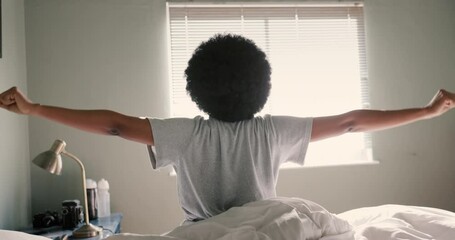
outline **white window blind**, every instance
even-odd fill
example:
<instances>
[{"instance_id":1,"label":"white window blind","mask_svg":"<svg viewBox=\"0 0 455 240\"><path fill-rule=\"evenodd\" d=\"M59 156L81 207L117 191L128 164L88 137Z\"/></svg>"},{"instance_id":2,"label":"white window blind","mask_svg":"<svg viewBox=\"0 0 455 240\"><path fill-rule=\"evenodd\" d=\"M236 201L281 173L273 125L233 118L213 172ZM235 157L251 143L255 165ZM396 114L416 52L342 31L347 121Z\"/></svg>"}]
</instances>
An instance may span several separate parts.
<instances>
[{"instance_id":1,"label":"white window blind","mask_svg":"<svg viewBox=\"0 0 455 240\"><path fill-rule=\"evenodd\" d=\"M253 40L267 55L272 68L272 87L270 96L266 105L260 114L287 115L307 117L339 114L353 109L369 107L368 98L367 70L365 48L365 38L363 8L361 4L299 5L275 5L207 4L201 5L193 4L169 3L171 82L171 112L173 117L181 116L190 117L203 114L190 99L185 90L186 84L184 73L189 59L197 46L217 33L231 33L240 34ZM310 144L305 165L327 165L371 161L369 135L361 134L350 134Z\"/></svg>"}]
</instances>

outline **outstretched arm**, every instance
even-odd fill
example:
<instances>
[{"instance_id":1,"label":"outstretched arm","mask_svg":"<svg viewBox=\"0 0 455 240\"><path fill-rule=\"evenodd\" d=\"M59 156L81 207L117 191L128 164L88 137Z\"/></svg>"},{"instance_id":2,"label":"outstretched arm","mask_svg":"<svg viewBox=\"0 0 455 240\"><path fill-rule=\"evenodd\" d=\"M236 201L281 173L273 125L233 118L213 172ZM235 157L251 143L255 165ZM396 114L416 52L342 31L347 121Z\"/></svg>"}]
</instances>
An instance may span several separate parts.
<instances>
[{"instance_id":1,"label":"outstretched arm","mask_svg":"<svg viewBox=\"0 0 455 240\"><path fill-rule=\"evenodd\" d=\"M334 116L320 117L314 118L311 141L316 141L350 132L364 132L381 130L399 126L425 119L429 119L443 114L451 109L455 108L455 94L444 90L439 90L427 106L420 108L414 108L408 109L383 111L379 110L357 110Z\"/></svg>"},{"instance_id":2,"label":"outstretched arm","mask_svg":"<svg viewBox=\"0 0 455 240\"><path fill-rule=\"evenodd\" d=\"M112 135L119 136L126 139L146 144L153 145L153 137L148 120L121 114L113 111L105 110L78 110L37 104L32 102L28 99L15 87L14 87L0 94L0 107L19 114L23 114L40 117L89 132L107 135Z\"/></svg>"}]
</instances>

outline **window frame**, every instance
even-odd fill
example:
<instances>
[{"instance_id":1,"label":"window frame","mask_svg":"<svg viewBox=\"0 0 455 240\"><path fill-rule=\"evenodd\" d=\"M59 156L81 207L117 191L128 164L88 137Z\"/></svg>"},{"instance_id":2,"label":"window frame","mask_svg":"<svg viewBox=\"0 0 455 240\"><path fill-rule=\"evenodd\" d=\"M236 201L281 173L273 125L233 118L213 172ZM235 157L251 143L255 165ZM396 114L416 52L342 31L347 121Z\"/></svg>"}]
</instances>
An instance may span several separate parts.
<instances>
[{"instance_id":1,"label":"window frame","mask_svg":"<svg viewBox=\"0 0 455 240\"><path fill-rule=\"evenodd\" d=\"M236 2L220 2L210 3L171 1L167 3L168 27L168 38L170 44L171 42L171 29L170 25L171 23L170 8L177 8L212 7L221 8L244 7L362 7L362 12L364 11L363 6L363 1L351 1L335 2L331 1L323 2L311 2L311 1L300 3L282 3L244 2L240 3ZM363 150L365 151L362 155L361 159L357 159L349 162L336 162L335 160L330 163L305 165L303 167L314 167L340 165L352 165L378 163L372 159L372 141L370 133L361 133L363 136L365 145ZM365 51L362 61L366 69L362 77L363 84L368 84L365 86L361 84L360 89L362 96L363 104L360 108L369 108L369 100L368 77L366 62L366 53ZM174 113L173 98L173 80L171 52L171 44L169 45L169 74L170 82L169 80L171 95L171 117L175 117ZM290 164L283 167L284 168L289 168L302 167ZM363 39L366 38L365 28L363 25ZM364 39L363 43L366 52L366 39ZM362 19L364 21L363 16Z\"/></svg>"}]
</instances>

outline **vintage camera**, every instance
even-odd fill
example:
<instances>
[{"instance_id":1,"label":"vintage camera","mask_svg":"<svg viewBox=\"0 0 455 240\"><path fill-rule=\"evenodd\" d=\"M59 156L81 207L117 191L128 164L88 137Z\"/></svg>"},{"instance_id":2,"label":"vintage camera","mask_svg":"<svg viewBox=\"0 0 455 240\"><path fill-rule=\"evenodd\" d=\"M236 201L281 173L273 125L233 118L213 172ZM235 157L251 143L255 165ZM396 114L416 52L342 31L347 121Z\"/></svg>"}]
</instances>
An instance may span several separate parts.
<instances>
[{"instance_id":1,"label":"vintage camera","mask_svg":"<svg viewBox=\"0 0 455 240\"><path fill-rule=\"evenodd\" d=\"M62 227L66 229L70 229L74 228L79 225L78 224L82 222L83 218L83 214L82 207L80 204L79 200L66 200L62 202Z\"/></svg>"},{"instance_id":2,"label":"vintage camera","mask_svg":"<svg viewBox=\"0 0 455 240\"><path fill-rule=\"evenodd\" d=\"M60 225L61 221L59 214L57 212L45 211L47 212L37 214L33 216L33 228L46 228L54 226Z\"/></svg>"}]
</instances>

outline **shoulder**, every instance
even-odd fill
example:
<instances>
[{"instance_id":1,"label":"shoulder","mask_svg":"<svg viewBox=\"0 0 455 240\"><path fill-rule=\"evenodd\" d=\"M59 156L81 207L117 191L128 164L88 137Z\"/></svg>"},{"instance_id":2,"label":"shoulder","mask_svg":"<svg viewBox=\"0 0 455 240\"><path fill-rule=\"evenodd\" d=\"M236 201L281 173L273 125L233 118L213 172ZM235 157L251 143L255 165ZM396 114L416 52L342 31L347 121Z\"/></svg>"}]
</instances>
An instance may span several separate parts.
<instances>
[{"instance_id":1,"label":"shoulder","mask_svg":"<svg viewBox=\"0 0 455 240\"><path fill-rule=\"evenodd\" d=\"M171 118L148 118L152 129L153 135L170 135L168 134L175 135L186 135L191 134L197 129L201 127L201 125L205 125L207 120L200 116L193 118L185 118L181 117Z\"/></svg>"},{"instance_id":2,"label":"shoulder","mask_svg":"<svg viewBox=\"0 0 455 240\"><path fill-rule=\"evenodd\" d=\"M200 116L197 116L193 118L178 117L170 118L147 118L150 122L152 124L161 125L165 124L166 125L177 125L175 126L181 125L185 125L199 123L205 121L204 117Z\"/></svg>"},{"instance_id":3,"label":"shoulder","mask_svg":"<svg viewBox=\"0 0 455 240\"><path fill-rule=\"evenodd\" d=\"M306 132L311 132L313 118L309 117L304 117L286 116L280 115L278 116L266 115L263 117L266 126L269 127L272 133L277 134L293 135L295 134L300 135Z\"/></svg>"},{"instance_id":4,"label":"shoulder","mask_svg":"<svg viewBox=\"0 0 455 240\"><path fill-rule=\"evenodd\" d=\"M275 115L265 114L267 115L255 117L254 120L257 123L263 122L265 123L269 123L273 125L278 124L278 125L282 125L293 124L291 125L298 124L310 124L313 120L313 118L309 117L301 117L282 115Z\"/></svg>"}]
</instances>

